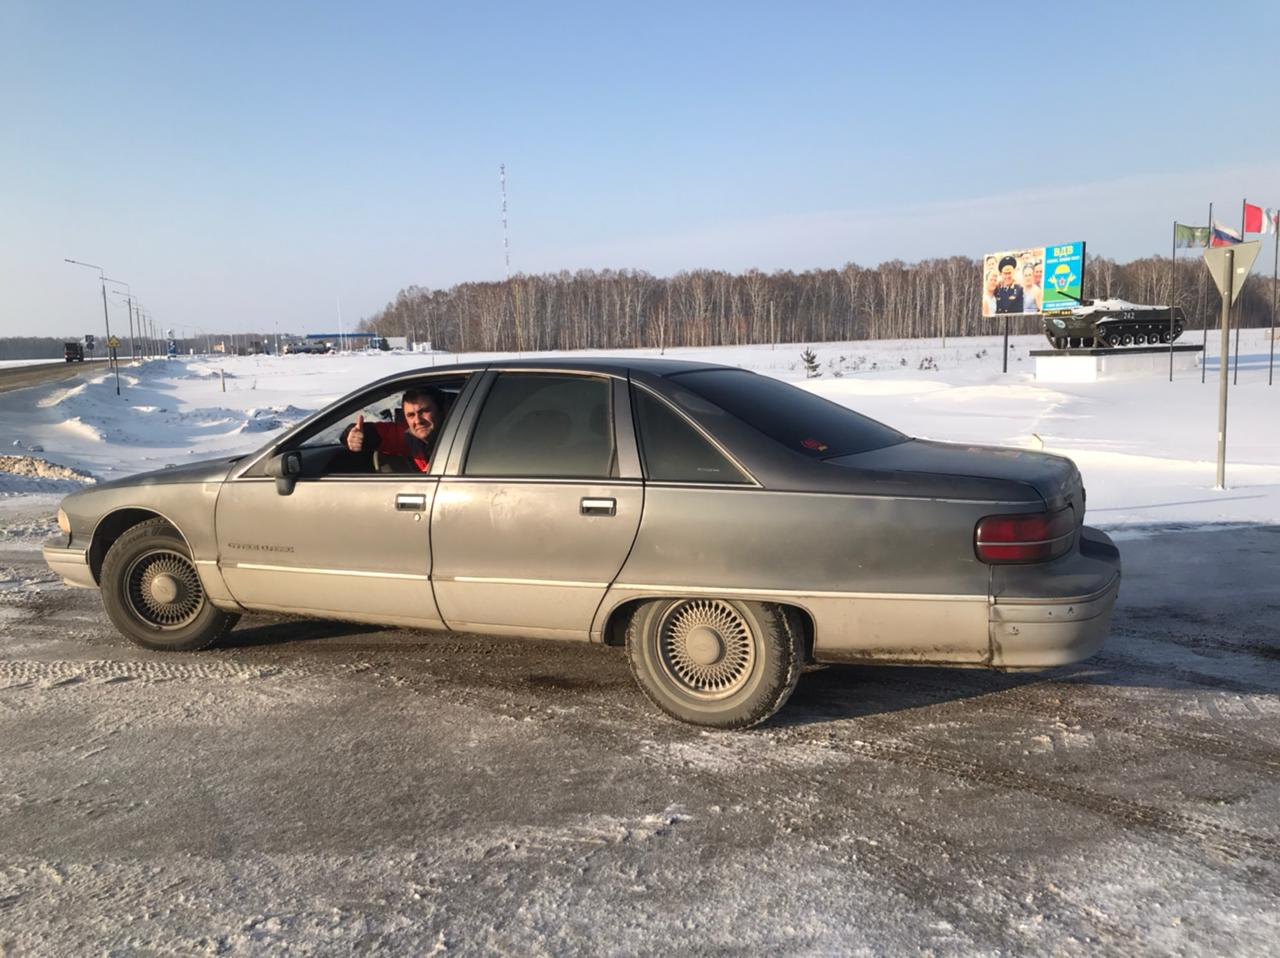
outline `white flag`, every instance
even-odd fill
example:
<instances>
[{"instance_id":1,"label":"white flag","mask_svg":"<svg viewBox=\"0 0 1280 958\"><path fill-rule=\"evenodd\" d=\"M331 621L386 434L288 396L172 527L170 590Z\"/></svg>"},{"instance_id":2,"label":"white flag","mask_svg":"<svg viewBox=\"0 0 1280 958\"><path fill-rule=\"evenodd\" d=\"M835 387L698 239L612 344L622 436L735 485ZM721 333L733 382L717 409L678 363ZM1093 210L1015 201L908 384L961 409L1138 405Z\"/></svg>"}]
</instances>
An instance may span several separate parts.
<instances>
[{"instance_id":1,"label":"white flag","mask_svg":"<svg viewBox=\"0 0 1280 958\"><path fill-rule=\"evenodd\" d=\"M1271 233L1275 234L1280 232L1280 210L1270 208L1266 208L1264 214L1262 228L1262 233Z\"/></svg>"}]
</instances>

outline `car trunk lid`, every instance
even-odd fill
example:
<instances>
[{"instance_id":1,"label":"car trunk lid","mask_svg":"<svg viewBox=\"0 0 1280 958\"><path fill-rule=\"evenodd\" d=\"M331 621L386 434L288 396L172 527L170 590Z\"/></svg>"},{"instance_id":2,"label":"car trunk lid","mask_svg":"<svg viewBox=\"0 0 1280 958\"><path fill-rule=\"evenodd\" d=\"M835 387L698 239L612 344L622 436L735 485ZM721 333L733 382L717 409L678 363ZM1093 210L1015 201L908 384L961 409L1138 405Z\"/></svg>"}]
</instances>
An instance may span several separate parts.
<instances>
[{"instance_id":1,"label":"car trunk lid","mask_svg":"<svg viewBox=\"0 0 1280 958\"><path fill-rule=\"evenodd\" d=\"M1043 499L1050 512L1071 505L1075 510L1078 523L1083 516L1083 492L1080 474L1073 462L1066 457L1029 450L913 439L908 441L865 452L826 460L830 464L858 469L898 474L904 473L970 479L990 479L1020 483L1031 486Z\"/></svg>"}]
</instances>

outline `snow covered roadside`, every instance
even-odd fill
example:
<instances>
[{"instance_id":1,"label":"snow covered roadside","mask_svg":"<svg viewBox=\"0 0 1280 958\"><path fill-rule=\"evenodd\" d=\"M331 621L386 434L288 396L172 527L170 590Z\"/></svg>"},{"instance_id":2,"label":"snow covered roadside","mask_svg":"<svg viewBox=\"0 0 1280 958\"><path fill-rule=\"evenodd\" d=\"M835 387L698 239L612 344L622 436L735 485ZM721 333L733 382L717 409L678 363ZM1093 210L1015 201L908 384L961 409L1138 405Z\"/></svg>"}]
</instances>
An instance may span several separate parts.
<instances>
[{"instance_id":1,"label":"snow covered roadside","mask_svg":"<svg viewBox=\"0 0 1280 958\"><path fill-rule=\"evenodd\" d=\"M1172 384L1163 378L1066 385L1035 383L1029 351L1045 345L1041 337L1015 337L1008 375L1000 371L1000 338L899 341L813 344L820 376L808 379L801 354L806 344L671 349L667 357L732 364L788 380L916 436L949 441L1009 445L1071 456L1087 480L1090 522L1131 536L1151 527L1280 522L1280 386L1267 386L1267 330L1248 330L1242 338L1242 365L1229 402L1227 490L1214 491L1217 419L1216 357L1203 384L1198 372L1179 372ZM227 357L156 360L122 369L120 397L106 372L69 384L62 382L0 394L0 452L33 456L104 480L192 460L246 452L344 393L396 371L459 361L501 359L501 354L358 353L332 356ZM17 476L0 464L0 495L68 491L75 485L47 486L46 477Z\"/></svg>"}]
</instances>

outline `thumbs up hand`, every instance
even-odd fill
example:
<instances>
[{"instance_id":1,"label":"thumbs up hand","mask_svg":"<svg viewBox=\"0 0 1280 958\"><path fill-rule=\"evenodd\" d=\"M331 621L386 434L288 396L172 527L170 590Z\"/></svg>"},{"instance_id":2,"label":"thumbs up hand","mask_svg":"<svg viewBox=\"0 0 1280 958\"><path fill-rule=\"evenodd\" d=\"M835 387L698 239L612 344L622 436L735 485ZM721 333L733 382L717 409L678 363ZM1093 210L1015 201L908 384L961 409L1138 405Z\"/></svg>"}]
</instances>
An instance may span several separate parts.
<instances>
[{"instance_id":1,"label":"thumbs up hand","mask_svg":"<svg viewBox=\"0 0 1280 958\"><path fill-rule=\"evenodd\" d=\"M346 441L347 447L350 451L357 452L362 451L364 442L364 434L363 432L364 420L363 414L359 414L354 425L348 432Z\"/></svg>"}]
</instances>

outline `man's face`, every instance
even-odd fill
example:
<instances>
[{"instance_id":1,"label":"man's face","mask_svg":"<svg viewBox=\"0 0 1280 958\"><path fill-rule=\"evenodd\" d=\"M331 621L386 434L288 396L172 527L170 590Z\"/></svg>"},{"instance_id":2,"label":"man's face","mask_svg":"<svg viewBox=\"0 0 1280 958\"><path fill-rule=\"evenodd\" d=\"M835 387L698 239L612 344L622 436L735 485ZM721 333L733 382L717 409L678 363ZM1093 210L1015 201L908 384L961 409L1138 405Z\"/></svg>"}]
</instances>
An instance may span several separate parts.
<instances>
[{"instance_id":1,"label":"man's face","mask_svg":"<svg viewBox=\"0 0 1280 958\"><path fill-rule=\"evenodd\" d=\"M1034 269L1034 279L1036 285L1043 285L1043 265L1036 265Z\"/></svg>"},{"instance_id":2,"label":"man's face","mask_svg":"<svg viewBox=\"0 0 1280 958\"><path fill-rule=\"evenodd\" d=\"M427 439L436 427L438 416L438 410L434 402L429 399L421 402L403 401L402 406L408 431L417 438L423 440Z\"/></svg>"},{"instance_id":3,"label":"man's face","mask_svg":"<svg viewBox=\"0 0 1280 958\"><path fill-rule=\"evenodd\" d=\"M1000 273L1001 277L1001 284L1006 287L1014 285L1015 274L1013 266L1006 265L1002 268Z\"/></svg>"}]
</instances>

